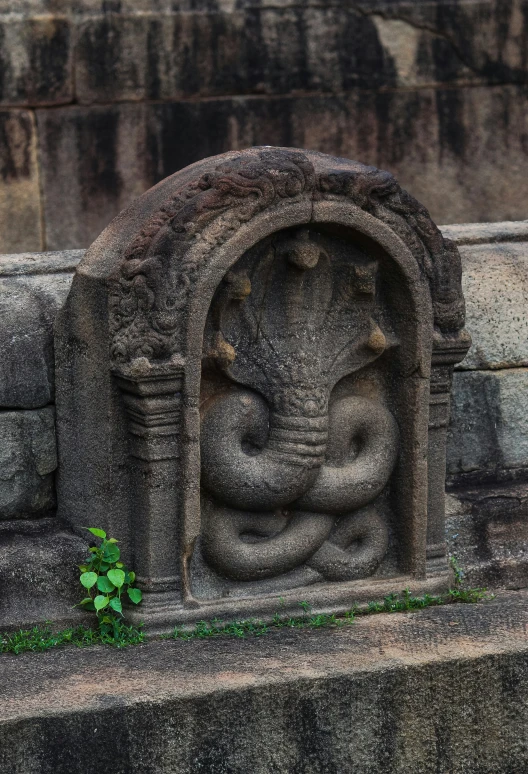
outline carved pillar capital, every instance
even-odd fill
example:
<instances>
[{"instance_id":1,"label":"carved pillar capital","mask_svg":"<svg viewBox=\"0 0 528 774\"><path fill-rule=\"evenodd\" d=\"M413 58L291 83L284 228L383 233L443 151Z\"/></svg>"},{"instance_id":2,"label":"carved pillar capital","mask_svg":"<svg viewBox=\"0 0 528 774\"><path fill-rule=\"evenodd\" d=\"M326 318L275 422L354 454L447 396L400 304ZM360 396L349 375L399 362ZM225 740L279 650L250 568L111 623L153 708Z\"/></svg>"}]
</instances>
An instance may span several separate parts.
<instances>
[{"instance_id":1,"label":"carved pillar capital","mask_svg":"<svg viewBox=\"0 0 528 774\"><path fill-rule=\"evenodd\" d=\"M122 392L124 405L126 410L131 443L130 448L131 456L146 461L154 461L178 457L178 447L177 436L179 429L181 406L181 391L183 375L183 365L173 363L166 367L154 367L113 369L113 374Z\"/></svg>"},{"instance_id":2,"label":"carved pillar capital","mask_svg":"<svg viewBox=\"0 0 528 774\"><path fill-rule=\"evenodd\" d=\"M435 331L433 335L432 362L433 367L443 365L452 367L464 359L471 344L471 336L466 330L462 330L455 334L445 334Z\"/></svg>"}]
</instances>

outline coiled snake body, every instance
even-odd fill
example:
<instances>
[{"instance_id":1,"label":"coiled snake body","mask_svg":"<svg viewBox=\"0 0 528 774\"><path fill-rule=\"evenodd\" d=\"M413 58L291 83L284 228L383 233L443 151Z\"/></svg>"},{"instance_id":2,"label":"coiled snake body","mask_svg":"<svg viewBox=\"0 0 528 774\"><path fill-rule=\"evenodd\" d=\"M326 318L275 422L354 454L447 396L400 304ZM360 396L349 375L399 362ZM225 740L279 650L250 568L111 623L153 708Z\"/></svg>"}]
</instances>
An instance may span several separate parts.
<instances>
[{"instance_id":1,"label":"coiled snake body","mask_svg":"<svg viewBox=\"0 0 528 774\"><path fill-rule=\"evenodd\" d=\"M238 580L254 580L273 577L307 563L325 579L334 581L353 580L373 573L386 553L388 541L387 526L372 503L386 485L396 460L398 441L397 424L391 413L381 403L359 396L347 396L334 401L327 417L283 417L268 411L266 402L256 393L238 389L214 401L203 417L201 443L203 485L218 504L207 513L203 531L203 551L206 559L221 575Z\"/></svg>"}]
</instances>

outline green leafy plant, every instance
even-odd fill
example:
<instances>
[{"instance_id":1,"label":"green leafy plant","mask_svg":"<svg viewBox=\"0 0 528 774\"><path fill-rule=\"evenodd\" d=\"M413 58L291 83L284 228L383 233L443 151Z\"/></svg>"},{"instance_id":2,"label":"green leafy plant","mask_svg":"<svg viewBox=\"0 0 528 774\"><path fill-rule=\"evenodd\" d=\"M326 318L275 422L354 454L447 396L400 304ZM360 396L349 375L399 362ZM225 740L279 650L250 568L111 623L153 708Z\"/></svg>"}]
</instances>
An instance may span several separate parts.
<instances>
[{"instance_id":1,"label":"green leafy plant","mask_svg":"<svg viewBox=\"0 0 528 774\"><path fill-rule=\"evenodd\" d=\"M120 560L120 551L115 538L108 538L104 530L96 528L87 528L90 533L101 540L100 545L89 547L90 555L84 564L78 566L81 572L80 582L88 594L78 605L85 609L96 613L101 633L108 636L110 632L115 639L118 635L123 616L123 603L122 596L125 592L129 600L134 604L139 604L142 598L142 591L134 586L135 573L127 569Z\"/></svg>"},{"instance_id":2,"label":"green leafy plant","mask_svg":"<svg viewBox=\"0 0 528 774\"><path fill-rule=\"evenodd\" d=\"M456 589L461 586L463 582L465 575L462 569L459 565L456 556L452 555L450 557L450 565L453 571L454 577L454 585Z\"/></svg>"}]
</instances>

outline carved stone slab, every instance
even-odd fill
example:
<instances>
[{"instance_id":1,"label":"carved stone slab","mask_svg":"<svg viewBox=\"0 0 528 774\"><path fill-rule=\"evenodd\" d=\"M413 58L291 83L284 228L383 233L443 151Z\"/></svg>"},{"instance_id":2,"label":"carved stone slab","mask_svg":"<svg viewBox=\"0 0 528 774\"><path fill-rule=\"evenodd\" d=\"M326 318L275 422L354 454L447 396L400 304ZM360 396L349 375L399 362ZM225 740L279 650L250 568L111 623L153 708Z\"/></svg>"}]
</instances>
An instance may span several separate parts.
<instances>
[{"instance_id":1,"label":"carved stone slab","mask_svg":"<svg viewBox=\"0 0 528 774\"><path fill-rule=\"evenodd\" d=\"M291 609L307 598L319 609L338 608L412 584L414 588L438 588L449 581L444 539L445 442L452 368L467 352L459 254L454 244L444 239L423 207L399 187L390 173L310 151L265 147L227 154L189 166L146 193L109 225L80 263L56 332L60 513L75 526L98 524L119 537L147 595L139 616L157 630L206 616L273 613L280 595Z\"/></svg>"}]
</instances>

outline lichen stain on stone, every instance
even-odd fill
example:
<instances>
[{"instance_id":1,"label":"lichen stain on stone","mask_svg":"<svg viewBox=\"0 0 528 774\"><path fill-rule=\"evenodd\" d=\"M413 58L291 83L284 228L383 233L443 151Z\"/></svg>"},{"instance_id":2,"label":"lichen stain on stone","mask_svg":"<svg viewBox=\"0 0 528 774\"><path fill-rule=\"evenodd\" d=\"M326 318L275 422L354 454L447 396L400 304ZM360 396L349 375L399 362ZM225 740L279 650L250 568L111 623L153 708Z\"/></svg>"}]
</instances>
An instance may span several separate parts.
<instances>
[{"instance_id":1,"label":"lichen stain on stone","mask_svg":"<svg viewBox=\"0 0 528 774\"><path fill-rule=\"evenodd\" d=\"M0 176L5 183L12 183L31 178L33 173L32 164L32 152L34 140L32 120L29 113L18 114L10 111L0 112L0 146L4 148L0 165Z\"/></svg>"}]
</instances>

